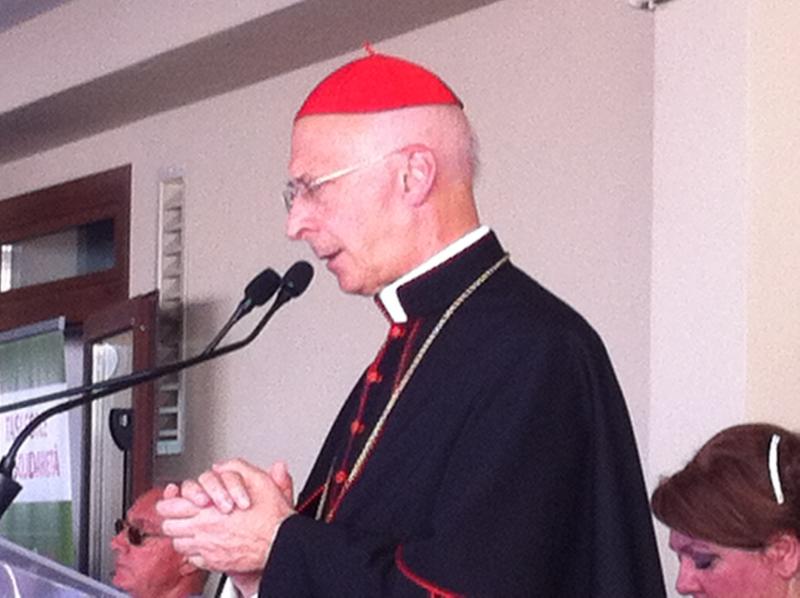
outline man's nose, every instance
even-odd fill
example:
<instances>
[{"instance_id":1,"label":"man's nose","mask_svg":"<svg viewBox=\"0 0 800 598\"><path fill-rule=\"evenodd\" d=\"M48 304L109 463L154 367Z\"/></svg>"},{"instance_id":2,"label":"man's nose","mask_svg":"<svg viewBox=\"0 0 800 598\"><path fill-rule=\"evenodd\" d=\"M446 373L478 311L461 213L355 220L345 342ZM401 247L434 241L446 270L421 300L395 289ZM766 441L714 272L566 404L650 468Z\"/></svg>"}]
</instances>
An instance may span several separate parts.
<instances>
[{"instance_id":1,"label":"man's nose","mask_svg":"<svg viewBox=\"0 0 800 598\"><path fill-rule=\"evenodd\" d=\"M695 571L693 567L683 562L680 562L678 576L676 582L676 590L683 595L687 595L701 591L701 587L696 577Z\"/></svg>"},{"instance_id":2,"label":"man's nose","mask_svg":"<svg viewBox=\"0 0 800 598\"><path fill-rule=\"evenodd\" d=\"M311 210L302 197L297 197L288 213L286 223L286 236L293 240L302 240L305 232L313 229L313 222Z\"/></svg>"},{"instance_id":3,"label":"man's nose","mask_svg":"<svg viewBox=\"0 0 800 598\"><path fill-rule=\"evenodd\" d=\"M129 548L129 544L125 535L127 530L124 529L111 538L111 548L121 552Z\"/></svg>"}]
</instances>

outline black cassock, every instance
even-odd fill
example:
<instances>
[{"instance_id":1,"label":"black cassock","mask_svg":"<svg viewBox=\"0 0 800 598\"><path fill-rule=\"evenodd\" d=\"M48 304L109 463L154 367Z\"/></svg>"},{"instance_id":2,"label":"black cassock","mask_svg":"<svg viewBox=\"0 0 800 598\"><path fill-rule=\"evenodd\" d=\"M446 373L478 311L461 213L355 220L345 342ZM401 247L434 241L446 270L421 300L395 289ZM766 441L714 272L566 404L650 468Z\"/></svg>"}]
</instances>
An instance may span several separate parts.
<instances>
[{"instance_id":1,"label":"black cassock","mask_svg":"<svg viewBox=\"0 0 800 598\"><path fill-rule=\"evenodd\" d=\"M332 428L298 501L299 512L281 525L261 581L260 597L304 596L442 596L660 598L665 593L640 464L626 407L601 339L579 314L508 262L492 232L450 260L399 288L398 295L409 322L392 326L386 342L349 397ZM431 343L430 335L448 309L454 310ZM386 407L394 391L397 396L389 411ZM463 292L478 285L467 298Z\"/></svg>"}]
</instances>

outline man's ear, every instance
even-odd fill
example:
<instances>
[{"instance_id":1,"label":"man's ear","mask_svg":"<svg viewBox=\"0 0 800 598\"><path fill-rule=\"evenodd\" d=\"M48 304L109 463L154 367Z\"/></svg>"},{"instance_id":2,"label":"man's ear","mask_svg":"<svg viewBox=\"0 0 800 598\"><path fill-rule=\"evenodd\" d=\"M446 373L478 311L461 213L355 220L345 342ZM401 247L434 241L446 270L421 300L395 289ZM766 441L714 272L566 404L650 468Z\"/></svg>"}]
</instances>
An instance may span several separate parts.
<instances>
[{"instance_id":1,"label":"man's ear","mask_svg":"<svg viewBox=\"0 0 800 598\"><path fill-rule=\"evenodd\" d=\"M800 540L792 533L786 531L775 536L770 542L765 550L765 554L774 572L784 579L790 579L796 576L800 570Z\"/></svg>"},{"instance_id":2,"label":"man's ear","mask_svg":"<svg viewBox=\"0 0 800 598\"><path fill-rule=\"evenodd\" d=\"M423 204L427 199L434 182L437 170L435 155L427 146L416 145L408 148L407 160L401 172L404 198L411 205L417 206Z\"/></svg>"},{"instance_id":3,"label":"man's ear","mask_svg":"<svg viewBox=\"0 0 800 598\"><path fill-rule=\"evenodd\" d=\"M178 570L181 576L187 576L192 574L199 569L196 567L185 558L180 565Z\"/></svg>"}]
</instances>

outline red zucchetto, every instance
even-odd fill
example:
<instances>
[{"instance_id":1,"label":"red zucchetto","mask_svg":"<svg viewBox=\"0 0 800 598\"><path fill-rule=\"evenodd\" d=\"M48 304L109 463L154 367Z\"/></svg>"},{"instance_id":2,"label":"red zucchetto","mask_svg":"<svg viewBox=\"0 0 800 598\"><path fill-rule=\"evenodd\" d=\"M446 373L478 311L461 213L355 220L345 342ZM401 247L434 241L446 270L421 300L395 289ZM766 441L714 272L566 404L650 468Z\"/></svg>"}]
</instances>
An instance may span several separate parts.
<instances>
[{"instance_id":1,"label":"red zucchetto","mask_svg":"<svg viewBox=\"0 0 800 598\"><path fill-rule=\"evenodd\" d=\"M456 105L463 108L463 104L450 88L437 76L423 67L399 58L376 53L367 45L368 56L346 64L327 76L312 90L295 116L295 121L305 116L316 114L345 114L378 112L413 106L430 105Z\"/></svg>"}]
</instances>

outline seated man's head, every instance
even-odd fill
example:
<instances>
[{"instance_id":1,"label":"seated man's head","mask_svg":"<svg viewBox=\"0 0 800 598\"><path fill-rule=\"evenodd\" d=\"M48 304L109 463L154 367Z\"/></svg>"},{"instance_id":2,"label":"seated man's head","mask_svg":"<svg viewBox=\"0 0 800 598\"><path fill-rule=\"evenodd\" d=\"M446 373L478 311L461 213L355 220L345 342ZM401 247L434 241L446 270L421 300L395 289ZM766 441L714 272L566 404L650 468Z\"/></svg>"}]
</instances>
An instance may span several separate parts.
<instances>
[{"instance_id":1,"label":"seated man's head","mask_svg":"<svg viewBox=\"0 0 800 598\"><path fill-rule=\"evenodd\" d=\"M161 497L163 489L154 487L139 497L128 511L126 519L117 522L117 534L112 540L111 545L116 557L115 571L112 583L135 598L178 598L201 593L208 573L196 568L181 555L175 551L169 538L162 535L161 530L162 518L156 513L155 504Z\"/></svg>"}]
</instances>

